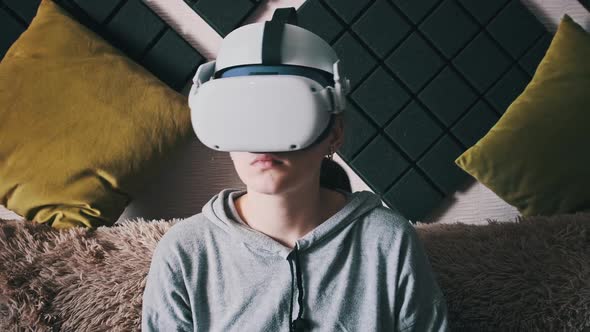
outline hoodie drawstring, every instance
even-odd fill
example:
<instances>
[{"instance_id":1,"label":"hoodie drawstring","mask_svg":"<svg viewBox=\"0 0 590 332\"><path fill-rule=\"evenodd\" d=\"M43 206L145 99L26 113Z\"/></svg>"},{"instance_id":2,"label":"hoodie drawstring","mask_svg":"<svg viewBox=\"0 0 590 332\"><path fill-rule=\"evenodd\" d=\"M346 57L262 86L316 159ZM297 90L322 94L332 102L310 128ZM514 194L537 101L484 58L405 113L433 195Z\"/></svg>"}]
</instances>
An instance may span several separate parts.
<instances>
[{"instance_id":1,"label":"hoodie drawstring","mask_svg":"<svg viewBox=\"0 0 590 332\"><path fill-rule=\"evenodd\" d=\"M290 322L290 332L303 332L308 326L307 321L302 318L303 310L303 289L301 267L299 256L298 246L296 243L295 250L288 256L292 256L293 253L295 258L296 280L298 292L298 301L299 309L297 317L294 321ZM293 258L288 259L290 265L292 282L291 283L291 300L289 316L290 321L292 316L293 310L293 296L294 292L293 283Z\"/></svg>"}]
</instances>

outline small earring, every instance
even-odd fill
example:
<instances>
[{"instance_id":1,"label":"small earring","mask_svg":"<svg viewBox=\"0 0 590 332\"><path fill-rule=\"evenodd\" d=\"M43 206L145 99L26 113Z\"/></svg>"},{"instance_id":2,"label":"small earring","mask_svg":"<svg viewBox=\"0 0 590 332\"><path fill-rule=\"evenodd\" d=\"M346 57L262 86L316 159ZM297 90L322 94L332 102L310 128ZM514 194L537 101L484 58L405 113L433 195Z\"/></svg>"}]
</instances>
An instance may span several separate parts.
<instances>
[{"instance_id":1,"label":"small earring","mask_svg":"<svg viewBox=\"0 0 590 332\"><path fill-rule=\"evenodd\" d=\"M332 160L333 160L333 156L334 152L333 150L333 146L331 144L330 149L330 151L327 157L327 159Z\"/></svg>"}]
</instances>

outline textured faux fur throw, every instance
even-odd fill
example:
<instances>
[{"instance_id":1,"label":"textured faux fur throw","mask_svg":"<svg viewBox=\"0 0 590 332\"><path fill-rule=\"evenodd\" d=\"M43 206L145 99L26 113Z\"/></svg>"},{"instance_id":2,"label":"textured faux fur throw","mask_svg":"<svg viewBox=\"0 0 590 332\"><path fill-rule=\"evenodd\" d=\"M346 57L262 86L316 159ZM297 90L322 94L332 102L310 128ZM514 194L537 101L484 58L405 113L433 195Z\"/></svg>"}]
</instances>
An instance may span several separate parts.
<instances>
[{"instance_id":1,"label":"textured faux fur throw","mask_svg":"<svg viewBox=\"0 0 590 332\"><path fill-rule=\"evenodd\" d=\"M416 228L425 246L449 307L449 321L453 331L583 331L590 323L590 212L550 217L535 217L521 218L515 223L501 223L491 220L484 226L457 224L418 224ZM152 253L159 239L178 219L163 221L130 220L109 228L59 230L27 221L6 221L0 219L0 331L138 331L140 327L142 295Z\"/></svg>"}]
</instances>

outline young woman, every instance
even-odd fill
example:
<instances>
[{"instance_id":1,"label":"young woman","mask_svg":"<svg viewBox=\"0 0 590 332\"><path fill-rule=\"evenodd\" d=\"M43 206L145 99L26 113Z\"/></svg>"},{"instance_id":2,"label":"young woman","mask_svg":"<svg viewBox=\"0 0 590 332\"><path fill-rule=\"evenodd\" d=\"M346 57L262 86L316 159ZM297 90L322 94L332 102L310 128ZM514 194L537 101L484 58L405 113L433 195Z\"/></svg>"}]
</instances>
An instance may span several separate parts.
<instances>
[{"instance_id":1,"label":"young woman","mask_svg":"<svg viewBox=\"0 0 590 332\"><path fill-rule=\"evenodd\" d=\"M402 216L383 206L378 196L367 191L350 193L326 182L323 188L320 180L331 176L320 172L330 168L325 154L331 155L343 143L343 122L341 116L336 116L333 129L325 140L309 149L268 155L243 152L230 152L237 172L247 189L225 189L211 199L201 213L177 223L161 239L154 253L143 297L143 331L289 331L300 325L311 331L444 331L448 330L446 302L432 272L428 259L412 225Z\"/></svg>"},{"instance_id":2,"label":"young woman","mask_svg":"<svg viewBox=\"0 0 590 332\"><path fill-rule=\"evenodd\" d=\"M346 121L341 113L331 115L330 123L314 143L302 150L273 153L229 152L237 173L246 186L246 190L233 188L222 190L204 206L202 212L177 223L163 236L154 251L143 297L142 328L146 331L447 331L447 306L422 245L413 227L406 218L382 205L380 197L368 191L351 192L346 174L331 160L333 153L342 146Z\"/></svg>"}]
</instances>

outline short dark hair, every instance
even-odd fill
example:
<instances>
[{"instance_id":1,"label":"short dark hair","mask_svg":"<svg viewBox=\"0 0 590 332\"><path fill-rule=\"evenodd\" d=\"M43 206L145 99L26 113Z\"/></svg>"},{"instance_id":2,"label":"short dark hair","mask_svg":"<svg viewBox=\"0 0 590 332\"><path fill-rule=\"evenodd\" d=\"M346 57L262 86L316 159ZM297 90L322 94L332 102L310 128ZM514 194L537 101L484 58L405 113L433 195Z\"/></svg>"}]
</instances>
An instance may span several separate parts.
<instances>
[{"instance_id":1,"label":"short dark hair","mask_svg":"<svg viewBox=\"0 0 590 332\"><path fill-rule=\"evenodd\" d=\"M330 189L340 189L348 192L352 192L352 190L349 178L344 169L336 162L327 158L324 158L321 163L320 176L320 186ZM335 115L332 115L329 124L318 140L320 142L327 137L333 128L335 122Z\"/></svg>"},{"instance_id":2,"label":"short dark hair","mask_svg":"<svg viewBox=\"0 0 590 332\"><path fill-rule=\"evenodd\" d=\"M320 173L320 186L330 189L340 189L348 192L352 192L352 190L349 178L344 169L335 161L331 160L325 157L322 161Z\"/></svg>"}]
</instances>

